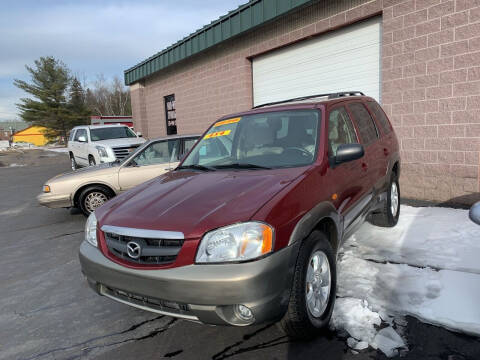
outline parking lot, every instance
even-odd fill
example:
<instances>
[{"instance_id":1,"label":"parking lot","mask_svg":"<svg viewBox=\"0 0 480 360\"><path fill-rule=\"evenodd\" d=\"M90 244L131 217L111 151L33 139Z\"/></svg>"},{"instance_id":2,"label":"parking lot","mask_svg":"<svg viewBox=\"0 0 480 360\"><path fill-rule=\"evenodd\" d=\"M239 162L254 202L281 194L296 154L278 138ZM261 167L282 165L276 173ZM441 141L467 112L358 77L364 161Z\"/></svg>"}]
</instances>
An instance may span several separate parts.
<instances>
[{"instance_id":1,"label":"parking lot","mask_svg":"<svg viewBox=\"0 0 480 360\"><path fill-rule=\"evenodd\" d=\"M312 342L291 342L273 324L243 328L206 326L138 310L96 295L89 289L81 273L77 255L79 246L83 239L84 215L75 210L40 208L35 199L44 181L55 175L69 170L69 160L65 154L33 150L26 153L0 153L0 218L0 234L2 254L0 258L0 359L141 359L164 358L189 359L246 359L253 358L276 359L383 359L384 355L371 348L354 355L340 334L331 333ZM405 336L410 351L403 354L404 359L478 359L480 352L480 342L475 338L455 333L408 318Z\"/></svg>"}]
</instances>

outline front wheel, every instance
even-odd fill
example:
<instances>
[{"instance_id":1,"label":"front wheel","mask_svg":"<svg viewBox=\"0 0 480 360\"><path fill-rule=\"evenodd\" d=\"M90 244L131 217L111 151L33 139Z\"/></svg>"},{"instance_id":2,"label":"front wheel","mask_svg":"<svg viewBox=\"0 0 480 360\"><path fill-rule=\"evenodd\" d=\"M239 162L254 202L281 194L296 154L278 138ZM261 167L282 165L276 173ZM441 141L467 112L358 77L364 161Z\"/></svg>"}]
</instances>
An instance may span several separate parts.
<instances>
[{"instance_id":1,"label":"front wheel","mask_svg":"<svg viewBox=\"0 0 480 360\"><path fill-rule=\"evenodd\" d=\"M282 329L290 338L308 339L316 336L327 328L332 314L336 293L336 260L334 252L327 237L323 232L316 230L305 240L301 246L295 269L289 304L287 311L280 323Z\"/></svg>"},{"instance_id":2,"label":"front wheel","mask_svg":"<svg viewBox=\"0 0 480 360\"><path fill-rule=\"evenodd\" d=\"M78 168L78 166L76 162L75 158L73 154L70 154L71 168L73 170L79 169Z\"/></svg>"},{"instance_id":3,"label":"front wheel","mask_svg":"<svg viewBox=\"0 0 480 360\"><path fill-rule=\"evenodd\" d=\"M92 186L83 190L80 194L78 198L78 204L82 212L87 216L107 201L113 196L112 192L103 187L99 186Z\"/></svg>"}]
</instances>

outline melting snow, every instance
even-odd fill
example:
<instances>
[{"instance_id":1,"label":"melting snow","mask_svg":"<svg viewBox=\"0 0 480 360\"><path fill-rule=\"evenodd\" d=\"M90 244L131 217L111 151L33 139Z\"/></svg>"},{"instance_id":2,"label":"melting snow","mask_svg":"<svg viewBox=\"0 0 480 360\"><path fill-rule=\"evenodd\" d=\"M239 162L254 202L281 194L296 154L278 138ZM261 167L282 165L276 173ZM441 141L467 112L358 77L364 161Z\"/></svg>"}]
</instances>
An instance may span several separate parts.
<instances>
[{"instance_id":1,"label":"melting snow","mask_svg":"<svg viewBox=\"0 0 480 360\"><path fill-rule=\"evenodd\" d=\"M398 355L398 349L407 347L400 335L405 315L414 316L422 321L457 331L480 336L480 313L478 305L480 292L480 227L468 220L468 211L442 208L417 208L402 206L399 223L393 228L381 228L366 224L344 244L342 252L339 256L338 269L337 301L331 323L332 328L347 332L350 336L346 343L354 350L362 350L366 343L390 356Z\"/></svg>"}]
</instances>

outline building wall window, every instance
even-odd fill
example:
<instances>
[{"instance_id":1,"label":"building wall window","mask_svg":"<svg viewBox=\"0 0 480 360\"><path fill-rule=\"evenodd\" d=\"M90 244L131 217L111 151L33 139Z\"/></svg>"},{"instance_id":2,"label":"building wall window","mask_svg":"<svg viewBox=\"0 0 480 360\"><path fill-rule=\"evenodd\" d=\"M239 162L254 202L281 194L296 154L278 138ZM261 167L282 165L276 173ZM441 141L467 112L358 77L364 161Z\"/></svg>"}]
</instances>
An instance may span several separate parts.
<instances>
[{"instance_id":1,"label":"building wall window","mask_svg":"<svg viewBox=\"0 0 480 360\"><path fill-rule=\"evenodd\" d=\"M173 94L171 95L165 96L165 103L166 121L167 135L172 135L177 134L176 118L175 101L175 95Z\"/></svg>"}]
</instances>

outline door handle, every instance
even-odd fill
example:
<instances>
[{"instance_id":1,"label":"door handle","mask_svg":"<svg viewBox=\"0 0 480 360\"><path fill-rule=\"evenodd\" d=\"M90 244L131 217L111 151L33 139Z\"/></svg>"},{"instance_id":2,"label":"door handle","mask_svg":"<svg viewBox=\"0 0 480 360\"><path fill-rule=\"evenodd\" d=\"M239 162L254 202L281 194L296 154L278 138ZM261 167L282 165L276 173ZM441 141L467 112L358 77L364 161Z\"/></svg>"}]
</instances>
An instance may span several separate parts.
<instances>
[{"instance_id":1,"label":"door handle","mask_svg":"<svg viewBox=\"0 0 480 360\"><path fill-rule=\"evenodd\" d=\"M383 151L385 156L388 156L389 154L389 152L387 148L384 148Z\"/></svg>"},{"instance_id":2,"label":"door handle","mask_svg":"<svg viewBox=\"0 0 480 360\"><path fill-rule=\"evenodd\" d=\"M362 170L367 171L368 170L368 166L367 163L362 163L361 167L362 165Z\"/></svg>"}]
</instances>

